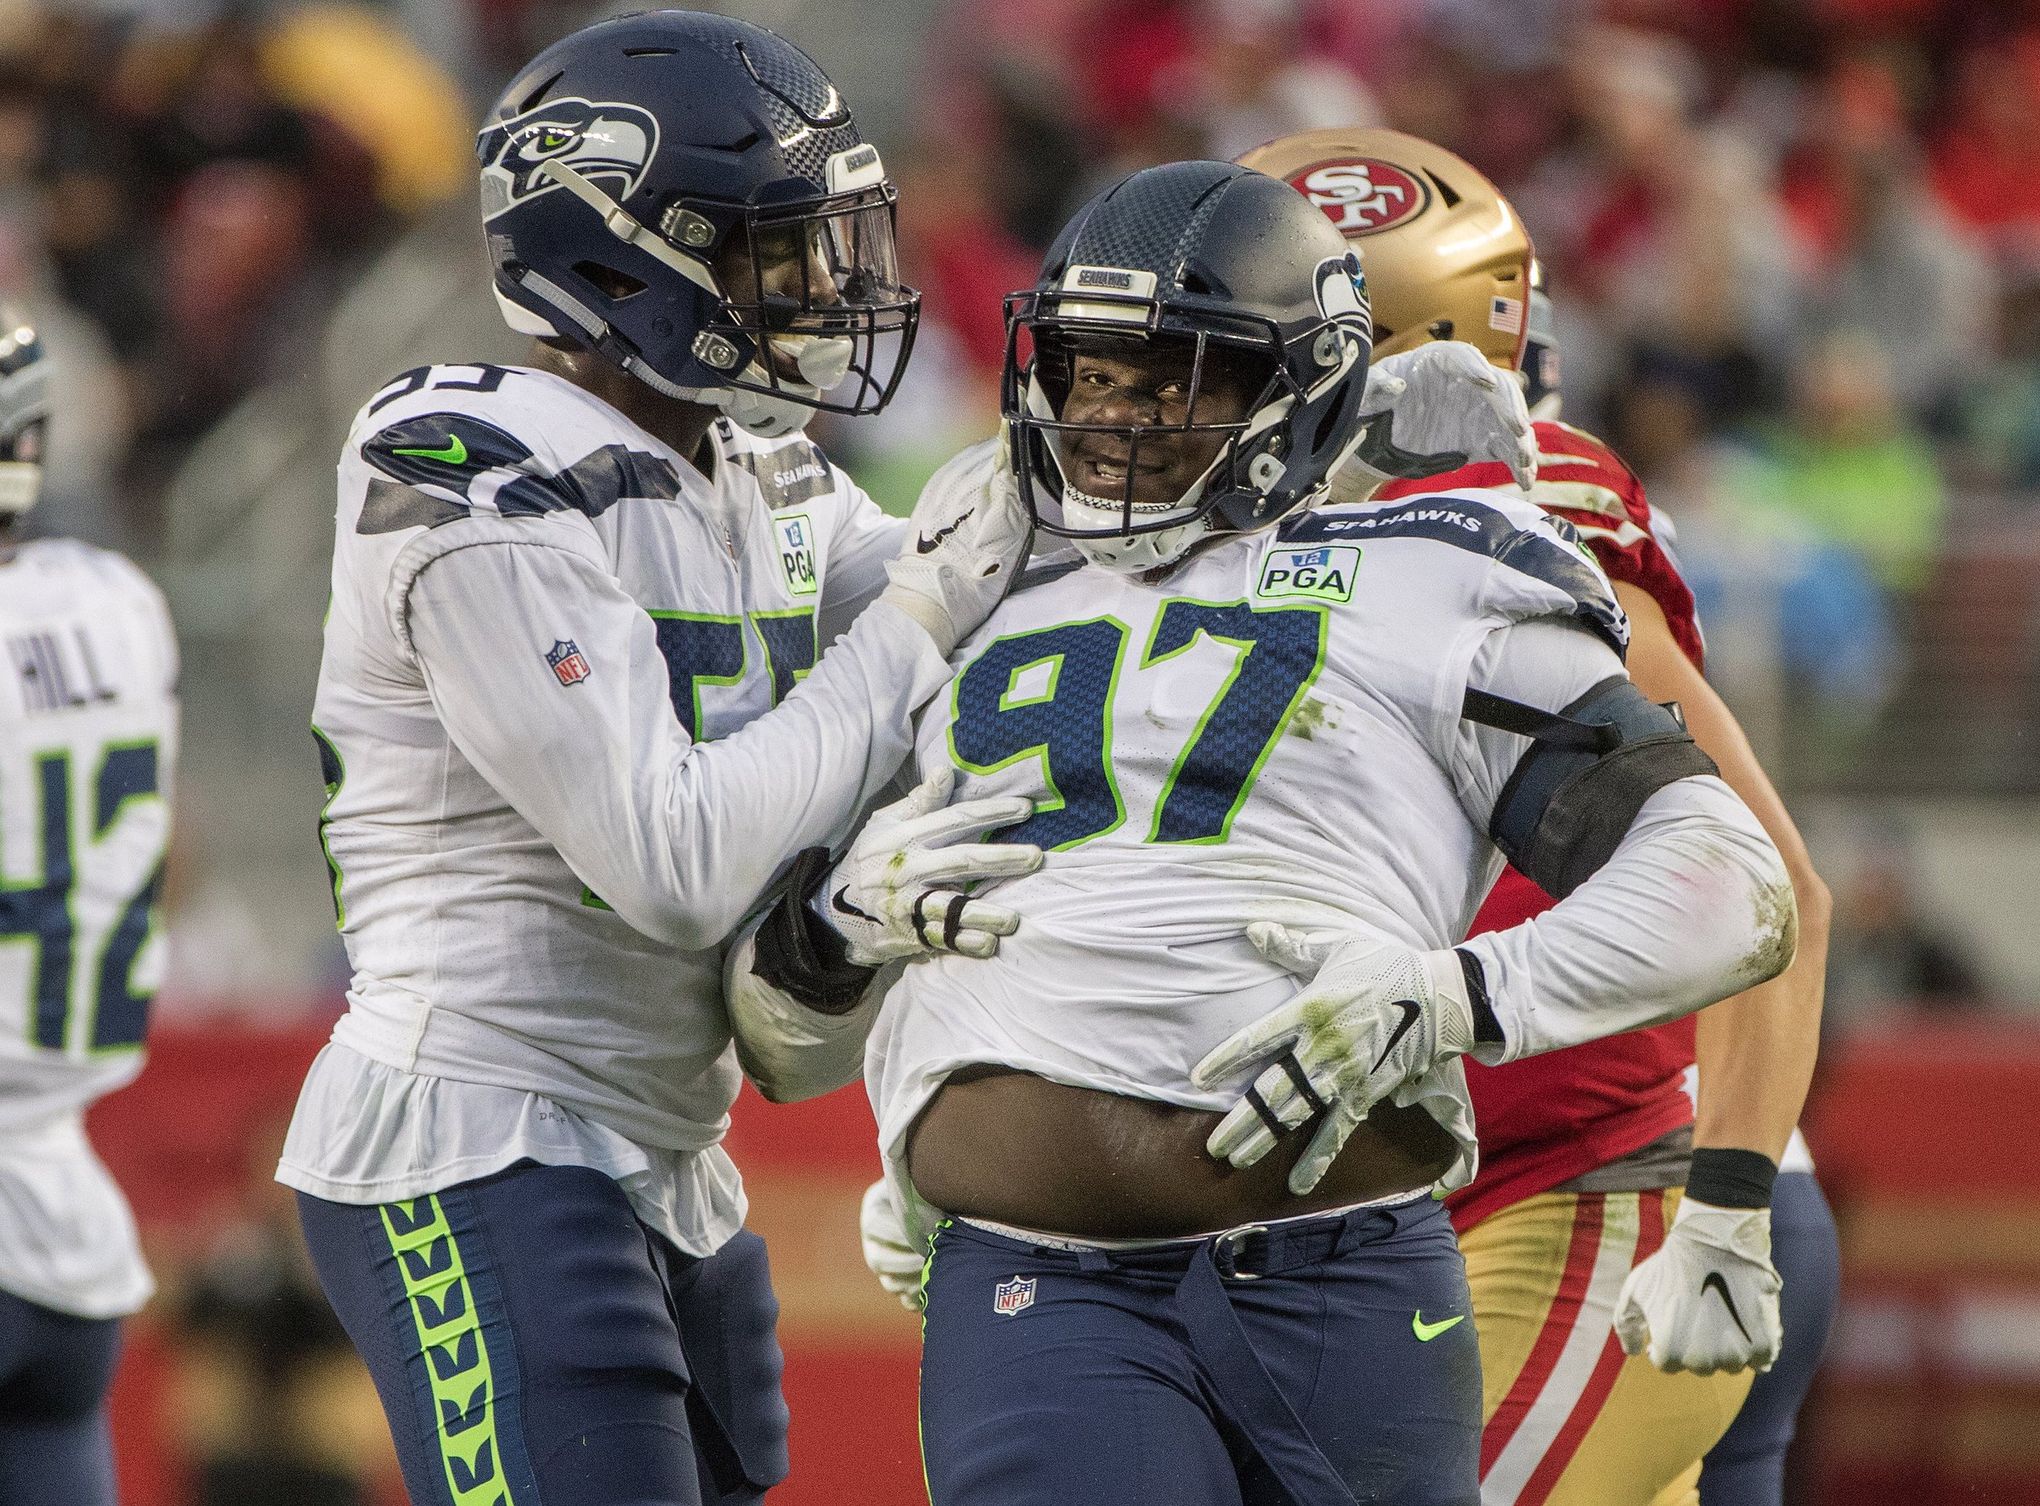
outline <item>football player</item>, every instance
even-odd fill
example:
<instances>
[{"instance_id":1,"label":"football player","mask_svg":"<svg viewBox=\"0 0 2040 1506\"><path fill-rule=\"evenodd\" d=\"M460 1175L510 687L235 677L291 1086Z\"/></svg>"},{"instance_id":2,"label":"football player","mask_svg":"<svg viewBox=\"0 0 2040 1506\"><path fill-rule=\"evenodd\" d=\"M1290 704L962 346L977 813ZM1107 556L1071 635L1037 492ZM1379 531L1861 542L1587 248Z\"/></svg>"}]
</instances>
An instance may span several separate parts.
<instances>
[{"instance_id":1,"label":"football player","mask_svg":"<svg viewBox=\"0 0 2040 1506\"><path fill-rule=\"evenodd\" d=\"M1289 182L1318 205L1366 259L1379 349L1402 352L1443 337L1475 342L1498 368L1525 373L1542 459L1531 499L1575 528L1610 577L1631 624L1630 674L1651 701L1680 703L1692 734L1766 826L1791 872L1800 915L1800 951L1788 970L1756 991L1688 1018L1507 1067L1467 1069L1483 1152L1479 1177L1449 1200L1467 1262L1484 1365L1483 1500L1490 1506L1642 1506L1692 1501L1702 1457L1736 1415L1752 1376L1780 1356L1779 1277L1772 1263L1772 1210L1808 1254L1787 1363L1749 1412L1760 1447L1732 1444L1708 1497L1752 1505L1779 1500L1784 1445L1825 1335L1835 1277L1832 1226L1795 1129L1816 1051L1829 900L1801 839L1730 712L1701 677L1703 645L1691 595L1636 476L1595 437L1558 421L1558 358L1527 235L1506 199L1468 163L1440 147L1392 130L1319 130L1270 143L1242 160ZM1479 911L1475 933L1515 925L1549 909L1553 899L1530 878L1510 868ZM1491 464L1417 482L1359 479L1355 489L1389 503L1445 488L1510 484ZM1697 1126L1683 1083L1697 1040L1704 1092Z\"/></svg>"},{"instance_id":2,"label":"football player","mask_svg":"<svg viewBox=\"0 0 2040 1506\"><path fill-rule=\"evenodd\" d=\"M128 1205L86 1138L84 1109L134 1078L143 1065L147 1013L165 961L156 925L178 732L177 649L164 598L136 567L116 554L67 539L24 540L20 521L38 498L47 410L48 359L27 317L0 304L0 1506L113 1506L117 1499L106 1404L124 1316L138 1310L153 1291Z\"/></svg>"},{"instance_id":3,"label":"football player","mask_svg":"<svg viewBox=\"0 0 2040 1506\"><path fill-rule=\"evenodd\" d=\"M1681 1014L1776 974L1793 952L1792 890L1773 846L1670 714L1638 695L1620 666L1627 626L1603 575L1538 508L1494 492L1450 492L1404 506L1320 507L1329 479L1361 447L1369 329L1357 258L1311 205L1276 179L1227 163L1182 163L1138 172L1094 199L1061 234L1034 289L1011 300L1004 406L1015 473L1039 528L1063 541L952 655L955 685L920 718L916 754L971 796L1024 795L1035 813L1000 836L1051 854L995 895L1027 921L987 962L915 958L886 997L868 1047L867 1080L910 1248L936 1226L924 1281L923 1436L931 1499L948 1502L1476 1502L1480 1387L1465 1279L1437 1189L1469 1181L1475 1146L1460 1057L1506 1061ZM1456 946L1505 854L1568 897L1539 921ZM846 979L780 968L782 1006L844 990ZM994 468L997 444L952 461L951 483Z\"/></svg>"},{"instance_id":4,"label":"football player","mask_svg":"<svg viewBox=\"0 0 2040 1506\"><path fill-rule=\"evenodd\" d=\"M796 852L839 840L908 751L911 711L948 682L947 654L1010 584L1028 527L1010 485L990 483L903 531L796 432L811 411L874 412L906 360L919 300L895 272L891 183L838 93L809 57L768 31L722 17L671 11L626 16L579 31L538 56L504 91L478 141L487 245L505 318L537 341L527 366L439 365L406 373L369 398L341 458L333 586L314 720L329 793L320 826L353 975L346 1014L309 1073L282 1157L324 1289L376 1380L413 1502L616 1506L756 1500L787 1468L773 1296L735 1167L720 1145L739 1078L720 992L721 946ZM1018 795L943 806L939 779L871 825L828 889L859 925L832 943L852 962L875 962L930 947L988 952L1012 918L957 893L961 881L1031 869L1034 849L969 840L1030 810ZM102 772L96 829L118 815Z\"/></svg>"}]
</instances>

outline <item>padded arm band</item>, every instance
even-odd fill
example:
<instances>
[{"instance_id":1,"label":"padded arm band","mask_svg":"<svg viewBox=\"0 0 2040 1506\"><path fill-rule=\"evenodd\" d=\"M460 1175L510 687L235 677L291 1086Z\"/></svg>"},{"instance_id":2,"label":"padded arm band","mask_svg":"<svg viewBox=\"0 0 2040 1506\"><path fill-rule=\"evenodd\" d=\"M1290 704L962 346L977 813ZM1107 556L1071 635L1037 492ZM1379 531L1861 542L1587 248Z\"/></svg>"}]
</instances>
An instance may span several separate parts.
<instances>
[{"instance_id":1,"label":"padded arm band","mask_svg":"<svg viewBox=\"0 0 2040 1506\"><path fill-rule=\"evenodd\" d=\"M813 912L808 902L831 872L832 860L828 849L816 847L804 850L796 857L783 892L757 931L753 971L758 978L821 1014L844 1014L857 1006L876 971L849 963L844 939Z\"/></svg>"},{"instance_id":2,"label":"padded arm band","mask_svg":"<svg viewBox=\"0 0 2040 1506\"><path fill-rule=\"evenodd\" d=\"M1650 702L1626 676L1610 676L1556 715L1469 688L1461 712L1468 720L1534 739L1499 794L1488 833L1515 867L1557 898L1568 895L1610 859L1649 796L1678 779L1719 773L1716 765L1694 742L1674 709Z\"/></svg>"}]
</instances>

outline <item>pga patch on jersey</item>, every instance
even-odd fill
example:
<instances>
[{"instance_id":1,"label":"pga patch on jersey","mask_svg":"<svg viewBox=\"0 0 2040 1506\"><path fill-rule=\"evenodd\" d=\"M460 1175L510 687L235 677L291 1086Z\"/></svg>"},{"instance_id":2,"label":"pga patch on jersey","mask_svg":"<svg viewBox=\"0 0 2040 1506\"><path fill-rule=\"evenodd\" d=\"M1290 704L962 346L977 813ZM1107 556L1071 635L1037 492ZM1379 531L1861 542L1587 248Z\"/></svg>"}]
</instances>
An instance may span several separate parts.
<instances>
[{"instance_id":1,"label":"pga patch on jersey","mask_svg":"<svg viewBox=\"0 0 2040 1506\"><path fill-rule=\"evenodd\" d=\"M1362 552L1358 546L1321 545L1313 547L1271 549L1263 558L1255 595L1267 599L1301 598L1349 603L1352 597L1354 579Z\"/></svg>"},{"instance_id":2,"label":"pga patch on jersey","mask_svg":"<svg viewBox=\"0 0 2040 1506\"><path fill-rule=\"evenodd\" d=\"M778 538L780 558L788 590L794 596L813 596L818 588L817 559L813 535L813 525L805 513L774 517L773 522Z\"/></svg>"},{"instance_id":3,"label":"pga patch on jersey","mask_svg":"<svg viewBox=\"0 0 2040 1506\"><path fill-rule=\"evenodd\" d=\"M994 1311L997 1315L1012 1316L1034 1304L1038 1279L1016 1276L1010 1280L995 1285Z\"/></svg>"},{"instance_id":4,"label":"pga patch on jersey","mask_svg":"<svg viewBox=\"0 0 2040 1506\"><path fill-rule=\"evenodd\" d=\"M590 678L593 669L573 640L556 640L552 648L547 651L544 657L562 686L571 686Z\"/></svg>"}]
</instances>

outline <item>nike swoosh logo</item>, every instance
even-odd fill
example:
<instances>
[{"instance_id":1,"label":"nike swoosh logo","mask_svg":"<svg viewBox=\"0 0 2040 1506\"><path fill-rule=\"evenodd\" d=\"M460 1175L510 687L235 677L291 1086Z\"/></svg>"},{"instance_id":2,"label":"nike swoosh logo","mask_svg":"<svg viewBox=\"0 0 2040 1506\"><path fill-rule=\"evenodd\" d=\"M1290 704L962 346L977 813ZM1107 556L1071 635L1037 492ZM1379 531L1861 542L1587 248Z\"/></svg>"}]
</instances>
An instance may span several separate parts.
<instances>
[{"instance_id":1,"label":"nike swoosh logo","mask_svg":"<svg viewBox=\"0 0 2040 1506\"><path fill-rule=\"evenodd\" d=\"M1710 1290L1715 1291L1720 1297L1746 1343L1751 1341L1749 1332L1740 1316L1723 1275L1718 1271L1710 1271L1701 1284L1702 1297Z\"/></svg>"},{"instance_id":2,"label":"nike swoosh logo","mask_svg":"<svg viewBox=\"0 0 2040 1506\"><path fill-rule=\"evenodd\" d=\"M1433 1323L1425 1323L1421 1317L1421 1310L1417 1310L1413 1315L1412 1322L1413 1333L1419 1342L1428 1342L1464 1321L1465 1315L1459 1315Z\"/></svg>"},{"instance_id":3,"label":"nike swoosh logo","mask_svg":"<svg viewBox=\"0 0 2040 1506\"><path fill-rule=\"evenodd\" d=\"M1396 1006L1404 1011L1404 1017L1390 1037L1376 1061L1370 1069L1369 1075L1378 1070L1402 1039L1417 1022L1421 1007L1413 1001L1397 1001Z\"/></svg>"},{"instance_id":4,"label":"nike swoosh logo","mask_svg":"<svg viewBox=\"0 0 2040 1506\"><path fill-rule=\"evenodd\" d=\"M966 511L931 537L924 535L917 538L916 545L917 553L926 554L938 547L943 540L958 529L975 512L973 508Z\"/></svg>"},{"instance_id":5,"label":"nike swoosh logo","mask_svg":"<svg viewBox=\"0 0 2040 1506\"><path fill-rule=\"evenodd\" d=\"M459 466L467 461L468 453L464 441L457 435L451 435L447 445L442 449L420 448L394 448L392 454L415 456Z\"/></svg>"},{"instance_id":6,"label":"nike swoosh logo","mask_svg":"<svg viewBox=\"0 0 2040 1506\"><path fill-rule=\"evenodd\" d=\"M877 923L877 917L873 916L851 903L848 899L847 884L837 890L831 901L833 907L841 912L875 924Z\"/></svg>"}]
</instances>

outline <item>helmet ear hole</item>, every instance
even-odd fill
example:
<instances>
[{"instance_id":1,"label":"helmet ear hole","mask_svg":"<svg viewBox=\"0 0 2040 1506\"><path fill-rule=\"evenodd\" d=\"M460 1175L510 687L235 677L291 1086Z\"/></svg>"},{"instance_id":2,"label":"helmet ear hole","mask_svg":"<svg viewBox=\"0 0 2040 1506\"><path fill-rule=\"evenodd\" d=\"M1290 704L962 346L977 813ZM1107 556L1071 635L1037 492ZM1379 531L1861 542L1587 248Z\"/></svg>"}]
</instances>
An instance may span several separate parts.
<instances>
[{"instance_id":1,"label":"helmet ear hole","mask_svg":"<svg viewBox=\"0 0 2040 1506\"><path fill-rule=\"evenodd\" d=\"M1427 327L1427 331L1433 340L1446 341L1450 340L1454 337L1455 325L1451 319L1440 319L1433 322Z\"/></svg>"},{"instance_id":2,"label":"helmet ear hole","mask_svg":"<svg viewBox=\"0 0 2040 1506\"><path fill-rule=\"evenodd\" d=\"M1339 428L1342 414L1336 405L1329 407L1321 418L1314 434L1312 448L1314 452L1323 452L1332 442Z\"/></svg>"},{"instance_id":3,"label":"helmet ear hole","mask_svg":"<svg viewBox=\"0 0 2040 1506\"><path fill-rule=\"evenodd\" d=\"M574 264L572 271L597 288L607 297L619 303L644 291L647 285L644 281L620 270L595 261L583 260Z\"/></svg>"}]
</instances>

